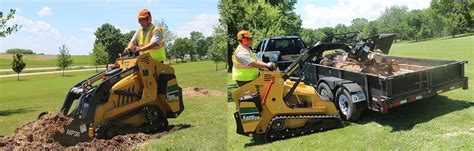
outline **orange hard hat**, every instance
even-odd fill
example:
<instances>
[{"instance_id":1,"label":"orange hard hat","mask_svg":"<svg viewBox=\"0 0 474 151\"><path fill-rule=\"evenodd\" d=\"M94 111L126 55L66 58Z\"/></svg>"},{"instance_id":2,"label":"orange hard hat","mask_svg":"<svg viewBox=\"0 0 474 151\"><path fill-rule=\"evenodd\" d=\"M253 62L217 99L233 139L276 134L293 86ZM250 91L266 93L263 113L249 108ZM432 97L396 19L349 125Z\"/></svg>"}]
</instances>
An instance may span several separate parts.
<instances>
[{"instance_id":1,"label":"orange hard hat","mask_svg":"<svg viewBox=\"0 0 474 151\"><path fill-rule=\"evenodd\" d=\"M240 41L245 38L252 38L252 36L249 31L245 30L240 30L237 34L237 40Z\"/></svg>"},{"instance_id":2,"label":"orange hard hat","mask_svg":"<svg viewBox=\"0 0 474 151\"><path fill-rule=\"evenodd\" d=\"M149 10L147 9L143 9L139 12L138 17L138 19L141 19L149 17L151 18L151 14Z\"/></svg>"}]
</instances>

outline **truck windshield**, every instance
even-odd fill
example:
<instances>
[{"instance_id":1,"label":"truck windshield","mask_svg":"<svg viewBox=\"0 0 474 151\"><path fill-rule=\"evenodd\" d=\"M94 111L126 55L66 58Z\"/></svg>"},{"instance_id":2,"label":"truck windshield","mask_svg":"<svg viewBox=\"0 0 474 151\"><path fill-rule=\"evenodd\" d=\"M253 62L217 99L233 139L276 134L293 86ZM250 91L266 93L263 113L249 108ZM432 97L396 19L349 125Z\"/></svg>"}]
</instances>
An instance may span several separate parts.
<instances>
[{"instance_id":1,"label":"truck windshield","mask_svg":"<svg viewBox=\"0 0 474 151\"><path fill-rule=\"evenodd\" d=\"M292 54L299 54L301 49L305 48L305 46L300 39L294 38L292 39L271 39L266 49L266 51L279 51L281 55Z\"/></svg>"}]
</instances>

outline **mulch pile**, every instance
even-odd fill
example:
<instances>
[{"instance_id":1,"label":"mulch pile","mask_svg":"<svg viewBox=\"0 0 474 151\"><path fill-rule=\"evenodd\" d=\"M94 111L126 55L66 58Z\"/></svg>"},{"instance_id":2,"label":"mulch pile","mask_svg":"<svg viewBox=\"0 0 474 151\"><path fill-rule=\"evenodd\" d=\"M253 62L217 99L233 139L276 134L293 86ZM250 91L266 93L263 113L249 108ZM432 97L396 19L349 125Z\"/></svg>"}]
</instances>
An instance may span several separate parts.
<instances>
[{"instance_id":1,"label":"mulch pile","mask_svg":"<svg viewBox=\"0 0 474 151\"><path fill-rule=\"evenodd\" d=\"M53 135L58 132L63 132L64 130L63 126L70 122L71 119L59 113L50 113L36 120L16 129L14 135L10 136L0 136L0 150L118 150L116 149L125 150L129 150L142 144L149 139L158 138L164 135L186 128L191 127L188 125L171 125L167 131L150 134L138 133L134 134L120 135L107 140L101 139L94 139L89 142L82 142L72 146L66 147L61 145L53 139Z\"/></svg>"}]
</instances>

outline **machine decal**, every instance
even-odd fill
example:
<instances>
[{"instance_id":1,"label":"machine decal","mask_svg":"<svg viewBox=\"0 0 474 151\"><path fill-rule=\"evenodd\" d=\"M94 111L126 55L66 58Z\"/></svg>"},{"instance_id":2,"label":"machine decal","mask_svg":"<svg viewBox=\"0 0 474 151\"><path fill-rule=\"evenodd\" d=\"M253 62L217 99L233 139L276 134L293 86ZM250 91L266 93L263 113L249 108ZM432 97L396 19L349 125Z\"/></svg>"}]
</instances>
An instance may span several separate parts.
<instances>
[{"instance_id":1,"label":"machine decal","mask_svg":"<svg viewBox=\"0 0 474 151\"><path fill-rule=\"evenodd\" d=\"M241 119L244 121L250 121L259 120L260 118L261 117L259 112L257 108L255 107L248 107L246 108L240 108L239 113L240 111Z\"/></svg>"}]
</instances>

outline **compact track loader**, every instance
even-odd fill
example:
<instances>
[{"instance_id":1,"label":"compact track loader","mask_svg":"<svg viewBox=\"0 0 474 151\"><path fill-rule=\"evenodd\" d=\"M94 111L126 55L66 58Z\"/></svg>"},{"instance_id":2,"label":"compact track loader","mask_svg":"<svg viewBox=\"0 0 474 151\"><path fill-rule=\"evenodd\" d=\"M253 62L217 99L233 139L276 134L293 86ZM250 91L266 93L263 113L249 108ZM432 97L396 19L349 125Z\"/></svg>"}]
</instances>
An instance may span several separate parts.
<instances>
[{"instance_id":1,"label":"compact track loader","mask_svg":"<svg viewBox=\"0 0 474 151\"><path fill-rule=\"evenodd\" d=\"M298 80L294 81L283 78L279 72L275 71L262 71L257 79L245 85L234 91L232 97L235 103L237 109L233 115L237 123L237 133L244 135L251 136L254 134L265 134L269 140L282 139L329 129L337 128L340 122L339 112L333 103L328 98L322 97L317 94L312 86L308 86Z\"/></svg>"},{"instance_id":2,"label":"compact track loader","mask_svg":"<svg viewBox=\"0 0 474 151\"><path fill-rule=\"evenodd\" d=\"M184 109L182 97L182 90L178 85L174 70L171 66L153 60L149 54L138 55L137 53L129 53L124 56L120 56L116 61L114 66L90 77L80 82L70 89L65 100L60 112L68 117L72 117L72 121L64 127L64 132L55 134L54 139L63 145L68 146L77 144L79 142L88 141L94 138L110 138L117 135L140 132L150 132L164 130L168 128L168 123L167 118L177 118ZM75 107L70 113L69 111L74 102L77 102Z\"/></svg>"},{"instance_id":3,"label":"compact track loader","mask_svg":"<svg viewBox=\"0 0 474 151\"><path fill-rule=\"evenodd\" d=\"M282 139L330 129L337 128L341 123L339 112L334 103L327 97L319 95L313 86L307 85L302 82L304 79L305 64L310 61L313 57L320 55L326 50L332 49L335 46L329 45L318 45L304 51L284 72L280 72L277 68L275 71L261 71L259 77L253 81L239 88L233 92L232 98L236 105L236 110L234 115L237 125L237 133L244 135L251 136L255 134L265 134L268 140Z\"/></svg>"},{"instance_id":4,"label":"compact track loader","mask_svg":"<svg viewBox=\"0 0 474 151\"><path fill-rule=\"evenodd\" d=\"M345 107L357 108L347 102L364 102L366 98L361 88L354 82L347 80L333 80L332 85L337 85L337 89L336 94L340 94L338 98L338 107L334 102L328 92L331 91L321 91L321 95L316 90L321 88L320 85L309 84L309 80L305 79L305 75L317 75L317 72L327 72L331 76L331 69L314 71L308 70L312 64L321 62L323 53L330 50L341 50L347 52L351 58L361 61L369 61L374 60L374 56L379 56L383 62L384 56L378 51L387 53L395 36L394 34L382 34L364 39L360 39L360 31L352 32L351 33L327 36L309 48L303 49L298 57L282 72L277 69L274 71L261 71L259 77L253 81L239 88L233 92L232 98L236 105L236 109L234 116L237 126L237 133L240 134L250 136L254 134L265 134L269 140L282 139L314 132L336 128L341 125L341 120L340 115L344 115ZM319 77L325 79L334 78L330 76ZM357 107L365 107L363 103ZM339 73L332 73L336 77Z\"/></svg>"}]
</instances>

